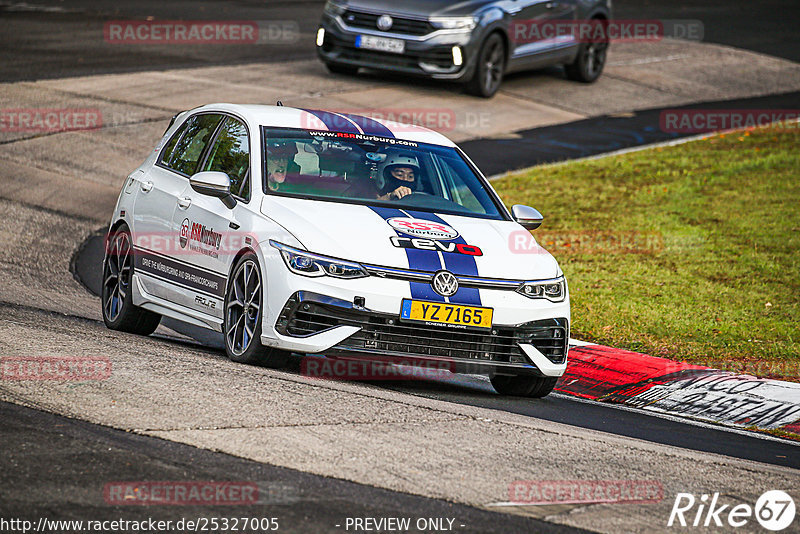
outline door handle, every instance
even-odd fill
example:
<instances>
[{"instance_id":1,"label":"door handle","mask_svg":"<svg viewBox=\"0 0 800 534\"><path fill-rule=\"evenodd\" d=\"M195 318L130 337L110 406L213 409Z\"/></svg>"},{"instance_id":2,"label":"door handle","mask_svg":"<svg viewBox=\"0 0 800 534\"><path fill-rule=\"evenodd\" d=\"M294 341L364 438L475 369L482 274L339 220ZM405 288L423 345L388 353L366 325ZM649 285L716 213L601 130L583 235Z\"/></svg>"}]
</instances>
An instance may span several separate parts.
<instances>
[{"instance_id":1,"label":"door handle","mask_svg":"<svg viewBox=\"0 0 800 534\"><path fill-rule=\"evenodd\" d=\"M182 197L177 200L178 207L181 209L186 209L190 206L192 201L191 198L187 197Z\"/></svg>"},{"instance_id":2,"label":"door handle","mask_svg":"<svg viewBox=\"0 0 800 534\"><path fill-rule=\"evenodd\" d=\"M153 186L153 182L151 181L145 181L147 182L142 182L140 185L141 191L145 193L149 192L152 188Z\"/></svg>"}]
</instances>

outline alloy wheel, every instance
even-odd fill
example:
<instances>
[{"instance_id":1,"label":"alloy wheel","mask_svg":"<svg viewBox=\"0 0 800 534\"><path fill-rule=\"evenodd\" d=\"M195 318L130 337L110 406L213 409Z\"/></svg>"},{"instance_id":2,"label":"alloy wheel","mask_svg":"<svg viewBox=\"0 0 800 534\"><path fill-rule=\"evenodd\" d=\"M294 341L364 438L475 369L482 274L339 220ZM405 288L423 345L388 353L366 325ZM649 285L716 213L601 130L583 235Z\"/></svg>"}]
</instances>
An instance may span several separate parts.
<instances>
[{"instance_id":1,"label":"alloy wheel","mask_svg":"<svg viewBox=\"0 0 800 534\"><path fill-rule=\"evenodd\" d=\"M104 311L107 319L112 322L116 320L122 311L125 298L130 287L131 277L131 252L130 239L128 233L120 233L115 235L109 250L105 264L104 275Z\"/></svg>"},{"instance_id":2,"label":"alloy wheel","mask_svg":"<svg viewBox=\"0 0 800 534\"><path fill-rule=\"evenodd\" d=\"M501 83L503 67L503 47L499 41L495 41L485 55L484 68L484 86L487 93L492 93L496 87Z\"/></svg>"},{"instance_id":3,"label":"alloy wheel","mask_svg":"<svg viewBox=\"0 0 800 534\"><path fill-rule=\"evenodd\" d=\"M598 76L604 65L606 57L607 43L600 42L602 43L591 43L585 50L585 61L587 76L592 79Z\"/></svg>"},{"instance_id":4,"label":"alloy wheel","mask_svg":"<svg viewBox=\"0 0 800 534\"><path fill-rule=\"evenodd\" d=\"M236 355L240 355L248 349L253 340L260 316L262 301L262 287L259 272L257 266L253 260L248 259L239 265L232 279L228 292L226 311L226 342L230 351Z\"/></svg>"}]
</instances>

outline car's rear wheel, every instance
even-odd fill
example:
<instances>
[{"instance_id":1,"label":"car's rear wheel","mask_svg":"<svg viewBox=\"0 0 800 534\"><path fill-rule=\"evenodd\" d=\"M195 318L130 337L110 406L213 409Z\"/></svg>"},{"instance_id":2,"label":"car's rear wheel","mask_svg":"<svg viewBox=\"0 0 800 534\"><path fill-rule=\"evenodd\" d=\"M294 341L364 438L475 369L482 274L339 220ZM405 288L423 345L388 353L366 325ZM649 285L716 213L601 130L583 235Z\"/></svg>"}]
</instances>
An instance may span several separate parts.
<instances>
[{"instance_id":1,"label":"car's rear wheel","mask_svg":"<svg viewBox=\"0 0 800 534\"><path fill-rule=\"evenodd\" d=\"M155 331L161 321L161 315L133 305L132 287L133 273L133 251L130 231L127 226L123 225L112 233L106 243L106 252L103 264L103 284L101 293L102 313L104 322L109 329L142 335L148 335Z\"/></svg>"},{"instance_id":2,"label":"car's rear wheel","mask_svg":"<svg viewBox=\"0 0 800 534\"><path fill-rule=\"evenodd\" d=\"M336 74L349 75L355 75L358 73L359 67L355 66L340 64L341 63L326 62L326 66L329 72Z\"/></svg>"},{"instance_id":3,"label":"car's rear wheel","mask_svg":"<svg viewBox=\"0 0 800 534\"><path fill-rule=\"evenodd\" d=\"M578 53L574 61L570 64L565 64L565 70L567 77L571 80L586 83L591 83L597 80L600 76L606 62L607 52L609 44L607 40L600 42L594 42L584 43L580 45ZM604 22L599 19L593 19L593 22Z\"/></svg>"},{"instance_id":4,"label":"car's rear wheel","mask_svg":"<svg viewBox=\"0 0 800 534\"><path fill-rule=\"evenodd\" d=\"M273 348L264 347L260 340L262 330L261 325L263 314L265 289L257 258L252 252L241 256L234 268L226 291L224 321L224 329L227 355L232 361L249 364L258 364L275 368L285 366L289 354Z\"/></svg>"},{"instance_id":5,"label":"car's rear wheel","mask_svg":"<svg viewBox=\"0 0 800 534\"><path fill-rule=\"evenodd\" d=\"M502 395L530 397L537 398L541 398L546 396L552 392L557 382L557 377L512 376L511 376L495 375L490 378L492 384L496 391Z\"/></svg>"},{"instance_id":6,"label":"car's rear wheel","mask_svg":"<svg viewBox=\"0 0 800 534\"><path fill-rule=\"evenodd\" d=\"M473 95L488 98L494 96L502 82L505 70L505 45L499 34L493 33L483 43L478 53L477 62L473 76L466 84L466 91Z\"/></svg>"}]
</instances>

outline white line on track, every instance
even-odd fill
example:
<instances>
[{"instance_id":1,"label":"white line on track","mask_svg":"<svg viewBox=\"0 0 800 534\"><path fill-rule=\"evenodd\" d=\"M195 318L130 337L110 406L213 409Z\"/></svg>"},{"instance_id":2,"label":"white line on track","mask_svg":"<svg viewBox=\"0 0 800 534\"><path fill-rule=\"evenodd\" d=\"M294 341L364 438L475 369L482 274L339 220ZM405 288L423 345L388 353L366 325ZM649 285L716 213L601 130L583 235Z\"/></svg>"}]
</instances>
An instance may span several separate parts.
<instances>
[{"instance_id":1,"label":"white line on track","mask_svg":"<svg viewBox=\"0 0 800 534\"><path fill-rule=\"evenodd\" d=\"M607 64L607 67L636 65L656 63L681 59L692 57L690 54L677 54L673 55L648 57L631 60L623 61L611 62Z\"/></svg>"}]
</instances>

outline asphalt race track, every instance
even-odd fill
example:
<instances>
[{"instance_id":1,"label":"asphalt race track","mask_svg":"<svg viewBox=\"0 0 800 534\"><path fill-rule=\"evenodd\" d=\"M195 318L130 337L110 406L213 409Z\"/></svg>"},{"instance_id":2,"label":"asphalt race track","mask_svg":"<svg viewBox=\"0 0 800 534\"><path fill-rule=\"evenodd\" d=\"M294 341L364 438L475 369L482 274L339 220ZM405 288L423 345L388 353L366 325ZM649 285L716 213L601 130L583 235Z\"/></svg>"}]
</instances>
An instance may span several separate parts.
<instances>
[{"instance_id":1,"label":"asphalt race track","mask_svg":"<svg viewBox=\"0 0 800 534\"><path fill-rule=\"evenodd\" d=\"M707 426L697 426L644 413L571 398L565 395L553 394L544 399L537 400L503 397L496 394L487 380L476 377L456 377L444 382L432 380L418 381L393 381L388 383L372 382L372 386L443 401L503 411L570 425L673 446L800 469L800 453L796 444L786 441L728 431ZM73 267L76 276L93 294L98 295L101 282L96 266L103 258L103 237L98 235L88 239L81 253L76 255ZM223 351L222 335L166 319L164 324L201 342L205 346ZM299 364L295 361L292 370L299 372Z\"/></svg>"},{"instance_id":2,"label":"asphalt race track","mask_svg":"<svg viewBox=\"0 0 800 534\"><path fill-rule=\"evenodd\" d=\"M344 515L352 517L414 517L455 518L460 532L539 532L546 533L575 532L573 529L522 516L510 516L444 501L390 491L259 463L163 440L141 436L58 416L8 403L0 403L0 418L4 423L4 460L18 467L4 479L4 484L26 490L6 492L0 505L0 514L4 517L13 516L36 522L43 512L62 519L112 520L123 516L127 519L177 520L208 515L208 509L200 506L147 508L141 507L105 506L94 492L79 489L90 488L98 480L124 481L132 478L150 480L219 480L258 481L259 499L254 505L235 506L235 515L254 517L280 517L281 531L296 532L320 532L336 530ZM54 488L52 473L30 459L53 456L53 450L59 465L58 488ZM54 501L51 495L66 488L74 489L80 494ZM86 458L91 467L75 462L75 458Z\"/></svg>"},{"instance_id":3,"label":"asphalt race track","mask_svg":"<svg viewBox=\"0 0 800 534\"><path fill-rule=\"evenodd\" d=\"M153 0L134 1L40 0L33 2L3 0L0 4L0 12L7 30L0 34L0 49L15 51L0 64L0 80L11 81L52 78L109 72L126 72L209 65L299 59L314 56L313 35L316 30L323 0L226 1L222 0L175 0L168 2ZM704 22L704 41L733 46L800 62L800 37L796 29L800 20L800 9L794 0L771 0L744 3L733 9L730 2L723 0L709 0L681 6L669 0L621 0L613 3L617 19L692 19ZM248 49L224 45L198 52L196 47L149 46L145 51L111 46L99 46L89 28L106 21L150 17L163 20L187 19L187 12L196 20L209 19L279 21L296 21L300 40L289 45Z\"/></svg>"},{"instance_id":4,"label":"asphalt race track","mask_svg":"<svg viewBox=\"0 0 800 534\"><path fill-rule=\"evenodd\" d=\"M185 81L200 74L241 76L229 82L249 96L260 94L263 73L247 73L248 65L274 69L289 84L317 80L307 94L290 93L295 102L319 101L320 95L337 95L344 102L366 94L390 102L405 93L412 102L452 101L463 107L479 105L511 115L518 105L542 114L541 123L503 128L502 121L492 122L493 136L479 139L474 128L454 132L489 175L536 163L583 156L671 138L653 126L661 109L688 107L798 108L798 15L798 3L774 0L747 4L733 15L726 2L705 2L703 7L681 8L668 1L615 3L619 18L689 18L704 21L707 42L750 49L747 53L709 45L711 52L742 69L753 61L739 88L729 80L708 98L691 65L684 67L685 83L650 87L629 83L643 72L657 81L652 71L636 71L636 54L623 47L609 85L616 95L640 96L635 109L588 113L597 98L591 87L573 88L561 104L546 100L564 90L558 71L514 76L493 103L469 100L454 89L423 82L411 90L396 78L322 79L311 44L322 2L126 2L0 1L0 18L8 30L0 34L2 107L87 105L108 106L125 119L100 131L26 136L3 134L0 149L0 356L104 357L113 369L108 379L70 383L0 380L0 518L115 519L176 519L204 516L280 517L281 532L342 532L348 517L452 518L457 532L662 532L677 492L719 493L751 502L768 489L797 488L800 448L795 442L652 415L555 394L541 400L499 397L486 380L468 375L440 381L339 382L315 380L301 375L296 360L282 371L228 362L216 334L168 321L146 339L107 330L102 322L97 297L103 232L122 180L152 146L181 100L220 94L212 82L201 96L173 91L167 97L153 89L165 80ZM297 21L297 44L263 47L112 47L96 37L104 21L131 18L185 19L187 11L197 18ZM535 506L501 506L515 480L657 480L664 497L654 503ZM246 481L259 486L259 502L244 506L119 506L104 501L103 488L112 482L135 481ZM526 100L529 79L541 85L542 103ZM513 144L520 157L497 157ZM639 104L655 95L663 100L649 107ZM270 99L285 88L264 88ZM691 62L707 49L697 48Z\"/></svg>"}]
</instances>

